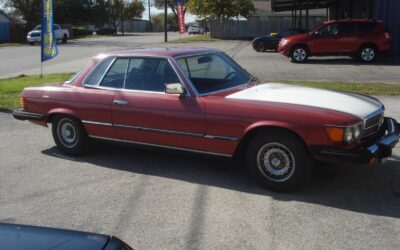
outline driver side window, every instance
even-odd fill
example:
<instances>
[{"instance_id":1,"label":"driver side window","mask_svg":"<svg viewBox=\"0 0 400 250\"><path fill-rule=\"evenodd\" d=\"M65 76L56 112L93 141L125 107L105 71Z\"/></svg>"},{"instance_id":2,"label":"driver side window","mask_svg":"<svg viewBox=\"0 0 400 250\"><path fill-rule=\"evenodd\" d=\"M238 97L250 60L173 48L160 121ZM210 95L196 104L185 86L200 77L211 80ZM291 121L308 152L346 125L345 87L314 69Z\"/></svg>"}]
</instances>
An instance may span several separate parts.
<instances>
[{"instance_id":1,"label":"driver side window","mask_svg":"<svg viewBox=\"0 0 400 250\"><path fill-rule=\"evenodd\" d=\"M337 25L336 23L332 23L332 24L327 25L323 27L318 31L320 35L333 35L337 34L338 30L337 29Z\"/></svg>"}]
</instances>

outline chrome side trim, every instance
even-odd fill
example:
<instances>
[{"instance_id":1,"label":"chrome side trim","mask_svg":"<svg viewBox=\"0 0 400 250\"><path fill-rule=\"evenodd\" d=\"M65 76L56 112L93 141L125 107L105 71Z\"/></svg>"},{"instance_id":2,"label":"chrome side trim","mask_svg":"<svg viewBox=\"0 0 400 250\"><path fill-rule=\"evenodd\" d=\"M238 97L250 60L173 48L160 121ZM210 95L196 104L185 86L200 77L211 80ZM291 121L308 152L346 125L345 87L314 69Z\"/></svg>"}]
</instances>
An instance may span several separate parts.
<instances>
[{"instance_id":1,"label":"chrome side trim","mask_svg":"<svg viewBox=\"0 0 400 250\"><path fill-rule=\"evenodd\" d=\"M97 125L106 126L112 126L114 125L110 123L106 123L100 122L90 121L82 120L82 123L87 124Z\"/></svg>"},{"instance_id":2,"label":"chrome side trim","mask_svg":"<svg viewBox=\"0 0 400 250\"><path fill-rule=\"evenodd\" d=\"M239 141L240 138L232 137L221 136L209 135L208 135L203 136L207 139L211 139L224 140L232 141L234 142Z\"/></svg>"},{"instance_id":3,"label":"chrome side trim","mask_svg":"<svg viewBox=\"0 0 400 250\"><path fill-rule=\"evenodd\" d=\"M232 155L209 152L205 151L188 149L176 147L160 145L156 144L146 143L142 142L132 141L117 139L110 138L97 136L93 136L89 135L89 137L95 139L112 141L117 142L134 144L139 145L155 147L161 148L172 149L177 150L190 152L203 154L219 156L226 157L232 157Z\"/></svg>"},{"instance_id":4,"label":"chrome side trim","mask_svg":"<svg viewBox=\"0 0 400 250\"><path fill-rule=\"evenodd\" d=\"M81 121L85 124L88 124L104 126L110 126L118 128L131 129L140 131L153 132L166 134L170 134L188 136L201 138L219 140L224 140L229 141L236 142L240 140L240 138L235 137L221 136L211 135L207 135L196 133L179 131L169 130L150 128L141 127L137 126L124 125L107 123L93 121L89 121L83 120L85 121Z\"/></svg>"},{"instance_id":5,"label":"chrome side trim","mask_svg":"<svg viewBox=\"0 0 400 250\"><path fill-rule=\"evenodd\" d=\"M118 128L122 128L138 130L143 131L155 132L169 134L183 135L187 136L198 137L202 137L205 135L201 134L188 132L175 131L169 130L156 129L152 128L147 128L135 126L122 125L114 124L113 126Z\"/></svg>"}]
</instances>

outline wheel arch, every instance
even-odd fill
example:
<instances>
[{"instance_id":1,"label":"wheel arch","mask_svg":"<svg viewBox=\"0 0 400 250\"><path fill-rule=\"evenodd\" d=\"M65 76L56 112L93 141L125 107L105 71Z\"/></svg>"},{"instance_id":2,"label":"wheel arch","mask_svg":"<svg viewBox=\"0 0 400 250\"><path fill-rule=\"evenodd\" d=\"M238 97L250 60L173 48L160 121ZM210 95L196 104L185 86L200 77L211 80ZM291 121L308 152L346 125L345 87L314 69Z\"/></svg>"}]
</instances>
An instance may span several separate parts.
<instances>
[{"instance_id":1,"label":"wheel arch","mask_svg":"<svg viewBox=\"0 0 400 250\"><path fill-rule=\"evenodd\" d=\"M376 52L378 52L378 47L376 43L370 41L362 43L359 47L358 52L361 52L361 49L367 46L373 46Z\"/></svg>"},{"instance_id":2,"label":"wheel arch","mask_svg":"<svg viewBox=\"0 0 400 250\"><path fill-rule=\"evenodd\" d=\"M55 108L57 109L53 109L48 112L46 122L48 123L52 123L52 122L56 116L62 115L69 116L73 117L81 121L81 120L78 116L73 110L64 108Z\"/></svg>"},{"instance_id":3,"label":"wheel arch","mask_svg":"<svg viewBox=\"0 0 400 250\"><path fill-rule=\"evenodd\" d=\"M292 45L290 50L290 54L292 54L295 48L300 47L304 47L307 51L309 54L310 56L311 52L308 45L305 43L298 43L293 45Z\"/></svg>"},{"instance_id":4,"label":"wheel arch","mask_svg":"<svg viewBox=\"0 0 400 250\"><path fill-rule=\"evenodd\" d=\"M296 131L294 127L287 123L281 122L261 122L249 126L245 131L236 148L233 156L236 158L241 158L244 154L249 143L259 134L263 132L269 131L272 133L275 131L283 131L292 135L301 141L309 151L309 148L305 142L304 135Z\"/></svg>"}]
</instances>

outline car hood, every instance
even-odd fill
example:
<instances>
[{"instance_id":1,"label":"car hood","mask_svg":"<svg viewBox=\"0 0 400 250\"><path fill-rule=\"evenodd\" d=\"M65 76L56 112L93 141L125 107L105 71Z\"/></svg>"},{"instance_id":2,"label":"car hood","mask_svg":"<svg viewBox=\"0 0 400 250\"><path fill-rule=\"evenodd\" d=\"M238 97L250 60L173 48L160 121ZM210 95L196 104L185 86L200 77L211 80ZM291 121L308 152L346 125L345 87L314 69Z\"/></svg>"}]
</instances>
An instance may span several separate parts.
<instances>
[{"instance_id":1,"label":"car hood","mask_svg":"<svg viewBox=\"0 0 400 250\"><path fill-rule=\"evenodd\" d=\"M381 102L374 98L347 92L332 91L314 88L277 83L269 83L255 86L226 96L227 99L231 99L257 101L281 103L326 109L349 114L359 117L360 119L364 119L371 114L384 107Z\"/></svg>"},{"instance_id":2,"label":"car hood","mask_svg":"<svg viewBox=\"0 0 400 250\"><path fill-rule=\"evenodd\" d=\"M41 34L41 31L37 30L33 31L32 31L27 34L33 35L31 34Z\"/></svg>"},{"instance_id":3,"label":"car hood","mask_svg":"<svg viewBox=\"0 0 400 250\"><path fill-rule=\"evenodd\" d=\"M299 41L305 39L309 37L309 34L307 33L301 33L303 34L298 34L287 36L286 39L290 40L294 40Z\"/></svg>"},{"instance_id":4,"label":"car hood","mask_svg":"<svg viewBox=\"0 0 400 250\"><path fill-rule=\"evenodd\" d=\"M110 239L110 236L102 235L98 234L51 228L39 227L23 225L6 224L0 223L0 249L52 249L56 250L73 249L88 249L99 250L104 249Z\"/></svg>"},{"instance_id":5,"label":"car hood","mask_svg":"<svg viewBox=\"0 0 400 250\"><path fill-rule=\"evenodd\" d=\"M261 39L268 39L273 38L278 36L276 35L267 35L263 36L260 36L253 39L253 41L255 41Z\"/></svg>"}]
</instances>

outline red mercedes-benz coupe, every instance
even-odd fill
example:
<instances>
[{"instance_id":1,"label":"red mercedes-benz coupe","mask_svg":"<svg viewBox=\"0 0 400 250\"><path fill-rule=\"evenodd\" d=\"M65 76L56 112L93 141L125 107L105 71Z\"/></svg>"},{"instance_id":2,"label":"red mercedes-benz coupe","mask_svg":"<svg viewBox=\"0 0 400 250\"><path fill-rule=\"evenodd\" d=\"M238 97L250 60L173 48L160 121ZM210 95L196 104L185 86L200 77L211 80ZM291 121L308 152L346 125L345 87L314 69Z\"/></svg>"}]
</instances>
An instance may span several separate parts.
<instances>
[{"instance_id":1,"label":"red mercedes-benz coupe","mask_svg":"<svg viewBox=\"0 0 400 250\"><path fill-rule=\"evenodd\" d=\"M26 120L45 126L51 122L55 142L61 151L67 154L81 154L86 151L91 138L162 147L230 157L241 155L245 157L248 169L254 177L268 188L281 191L293 190L309 178L314 161L352 161L367 163L389 157L392 149L399 140L399 124L393 119L384 117L384 106L375 98L352 93L338 92L274 83L261 84L223 52L206 49L139 49L98 55L80 72L70 80L57 86L34 87L25 89L21 96L22 109L13 112L15 119Z\"/></svg>"}]
</instances>

